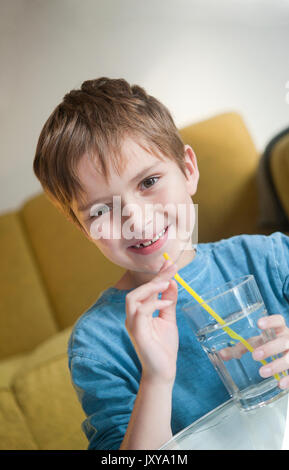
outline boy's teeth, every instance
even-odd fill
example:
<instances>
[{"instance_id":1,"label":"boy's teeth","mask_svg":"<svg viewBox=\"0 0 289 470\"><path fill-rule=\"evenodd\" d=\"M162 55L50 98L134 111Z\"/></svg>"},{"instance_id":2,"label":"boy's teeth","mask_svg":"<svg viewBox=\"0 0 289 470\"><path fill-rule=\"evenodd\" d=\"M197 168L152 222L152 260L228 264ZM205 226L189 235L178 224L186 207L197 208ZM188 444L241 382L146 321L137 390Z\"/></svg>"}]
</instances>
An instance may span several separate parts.
<instances>
[{"instance_id":1,"label":"boy's teeth","mask_svg":"<svg viewBox=\"0 0 289 470\"><path fill-rule=\"evenodd\" d=\"M157 236L150 241L145 243L142 243L138 245L134 245L133 247L139 248L148 246L150 245L157 240L164 234L166 229L163 229Z\"/></svg>"}]
</instances>

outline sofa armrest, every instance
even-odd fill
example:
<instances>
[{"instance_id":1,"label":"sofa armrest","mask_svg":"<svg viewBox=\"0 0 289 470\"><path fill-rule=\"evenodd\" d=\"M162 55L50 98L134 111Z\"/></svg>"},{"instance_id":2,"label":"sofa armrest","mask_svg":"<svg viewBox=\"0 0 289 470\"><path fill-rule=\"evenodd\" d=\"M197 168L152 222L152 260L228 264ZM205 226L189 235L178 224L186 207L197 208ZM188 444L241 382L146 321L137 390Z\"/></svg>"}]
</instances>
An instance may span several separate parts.
<instances>
[{"instance_id":1,"label":"sofa armrest","mask_svg":"<svg viewBox=\"0 0 289 470\"><path fill-rule=\"evenodd\" d=\"M287 128L276 135L268 144L260 161L258 172L258 188L259 210L259 222L260 228L284 231L289 231L289 128Z\"/></svg>"}]
</instances>

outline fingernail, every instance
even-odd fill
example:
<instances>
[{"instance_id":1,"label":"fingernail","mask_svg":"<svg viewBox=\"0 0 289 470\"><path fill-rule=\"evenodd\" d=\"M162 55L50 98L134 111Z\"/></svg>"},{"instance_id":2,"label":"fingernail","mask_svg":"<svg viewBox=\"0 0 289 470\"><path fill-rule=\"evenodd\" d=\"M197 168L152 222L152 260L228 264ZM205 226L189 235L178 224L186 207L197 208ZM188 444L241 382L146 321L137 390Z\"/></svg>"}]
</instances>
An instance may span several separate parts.
<instances>
[{"instance_id":1,"label":"fingernail","mask_svg":"<svg viewBox=\"0 0 289 470\"><path fill-rule=\"evenodd\" d=\"M264 356L264 351L262 350L255 350L253 353L253 355L254 359L258 360L263 358Z\"/></svg>"},{"instance_id":2,"label":"fingernail","mask_svg":"<svg viewBox=\"0 0 289 470\"><path fill-rule=\"evenodd\" d=\"M159 281L159 284L160 288L166 289L166 287L167 289L169 285L169 281Z\"/></svg>"},{"instance_id":3,"label":"fingernail","mask_svg":"<svg viewBox=\"0 0 289 470\"><path fill-rule=\"evenodd\" d=\"M260 375L263 377L270 377L268 376L272 375L272 371L271 367L262 367L260 370Z\"/></svg>"},{"instance_id":4,"label":"fingernail","mask_svg":"<svg viewBox=\"0 0 289 470\"><path fill-rule=\"evenodd\" d=\"M284 389L287 388L288 384L288 377L286 377L282 379L279 383L280 388Z\"/></svg>"},{"instance_id":5,"label":"fingernail","mask_svg":"<svg viewBox=\"0 0 289 470\"><path fill-rule=\"evenodd\" d=\"M162 266L161 265L161 270L166 268L167 267L168 267L170 260L165 260Z\"/></svg>"},{"instance_id":6,"label":"fingernail","mask_svg":"<svg viewBox=\"0 0 289 470\"><path fill-rule=\"evenodd\" d=\"M166 267L175 267L173 268L177 267L176 263L175 263L171 261L170 260L170 264Z\"/></svg>"},{"instance_id":7,"label":"fingernail","mask_svg":"<svg viewBox=\"0 0 289 470\"><path fill-rule=\"evenodd\" d=\"M266 320L265 318L261 318L260 320L259 318L258 324L260 328L265 328L266 324Z\"/></svg>"},{"instance_id":8,"label":"fingernail","mask_svg":"<svg viewBox=\"0 0 289 470\"><path fill-rule=\"evenodd\" d=\"M173 267L175 268L177 267L176 263L175 263L171 260L166 260L164 264L162 265L161 270L162 272L162 270L166 270Z\"/></svg>"}]
</instances>

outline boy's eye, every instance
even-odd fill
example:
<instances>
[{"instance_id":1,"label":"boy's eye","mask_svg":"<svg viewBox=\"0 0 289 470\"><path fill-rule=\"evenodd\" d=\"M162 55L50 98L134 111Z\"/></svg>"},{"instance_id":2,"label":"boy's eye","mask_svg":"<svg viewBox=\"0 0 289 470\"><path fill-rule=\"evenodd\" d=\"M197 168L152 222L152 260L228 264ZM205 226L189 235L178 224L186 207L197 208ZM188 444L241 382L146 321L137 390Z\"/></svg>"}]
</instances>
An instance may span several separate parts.
<instances>
[{"instance_id":1,"label":"boy's eye","mask_svg":"<svg viewBox=\"0 0 289 470\"><path fill-rule=\"evenodd\" d=\"M89 220L96 218L98 218L105 214L107 212L111 210L111 207L107 205L105 205L98 208L94 209L88 219ZM149 189L151 187L155 185L155 181L157 180L158 182L159 178L160 177L154 176L152 177L146 178L146 179L142 181L141 185L145 185L145 189Z\"/></svg>"},{"instance_id":2,"label":"boy's eye","mask_svg":"<svg viewBox=\"0 0 289 470\"><path fill-rule=\"evenodd\" d=\"M160 178L155 176L154 177L150 177L144 180L144 181L140 184L145 186L145 189L147 189L154 185L156 183L151 184L151 183L153 180L157 180ZM148 187L147 185L148 182Z\"/></svg>"},{"instance_id":3,"label":"boy's eye","mask_svg":"<svg viewBox=\"0 0 289 470\"><path fill-rule=\"evenodd\" d=\"M110 207L106 205L95 209L91 215L90 214L89 220L93 218L97 218L100 217L110 210Z\"/></svg>"}]
</instances>

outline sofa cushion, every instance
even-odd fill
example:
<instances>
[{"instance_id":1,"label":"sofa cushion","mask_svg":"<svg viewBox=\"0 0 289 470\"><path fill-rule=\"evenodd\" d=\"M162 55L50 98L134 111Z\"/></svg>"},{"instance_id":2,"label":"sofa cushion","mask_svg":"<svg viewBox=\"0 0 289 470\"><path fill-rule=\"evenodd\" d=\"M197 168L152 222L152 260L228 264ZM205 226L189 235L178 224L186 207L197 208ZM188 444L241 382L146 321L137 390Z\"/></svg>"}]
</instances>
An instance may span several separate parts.
<instances>
[{"instance_id":1,"label":"sofa cushion","mask_svg":"<svg viewBox=\"0 0 289 470\"><path fill-rule=\"evenodd\" d=\"M46 341L29 354L16 373L11 386L26 419L27 424L32 432L39 449L55 449L74 450L87 448L87 440L81 429L81 424L86 418L71 382L67 356L67 343L71 332L70 328L57 334L52 338Z\"/></svg>"},{"instance_id":2,"label":"sofa cushion","mask_svg":"<svg viewBox=\"0 0 289 470\"><path fill-rule=\"evenodd\" d=\"M20 367L21 367L25 360L27 356L27 354L22 354L24 355L17 355L9 357L5 359L0 360L0 389L3 388L8 388L10 387L13 380L14 376Z\"/></svg>"},{"instance_id":3,"label":"sofa cushion","mask_svg":"<svg viewBox=\"0 0 289 470\"><path fill-rule=\"evenodd\" d=\"M34 257L27 237L17 213L7 213L0 216L0 258L1 262L0 277L0 359L17 354L30 351L44 340L59 330L53 318L53 312Z\"/></svg>"},{"instance_id":4,"label":"sofa cushion","mask_svg":"<svg viewBox=\"0 0 289 470\"><path fill-rule=\"evenodd\" d=\"M179 132L185 144L189 144L196 153L200 177L196 195L192 198L194 203L198 205L198 220L199 242L210 242L242 233L257 233L257 211L258 213L256 171L258 164L259 156L251 137L243 120L239 114L231 112L218 115L207 120L186 127Z\"/></svg>"},{"instance_id":5,"label":"sofa cushion","mask_svg":"<svg viewBox=\"0 0 289 470\"><path fill-rule=\"evenodd\" d=\"M60 329L66 328L74 323L81 314L95 302L100 292L118 280L124 271L121 267L115 265L105 258L101 252L85 236L56 209L43 193L26 202L20 212L20 215L26 230L46 288Z\"/></svg>"},{"instance_id":6,"label":"sofa cushion","mask_svg":"<svg viewBox=\"0 0 289 470\"><path fill-rule=\"evenodd\" d=\"M278 230L289 231L289 151L289 128L287 128L281 132L270 141L264 153L264 158L266 165L267 175L270 180L272 191L275 196L276 203L278 207L279 221Z\"/></svg>"},{"instance_id":7,"label":"sofa cushion","mask_svg":"<svg viewBox=\"0 0 289 470\"><path fill-rule=\"evenodd\" d=\"M39 449L37 445L22 413L18 405L12 392L8 389L2 388L0 391L0 450L34 450Z\"/></svg>"}]
</instances>

